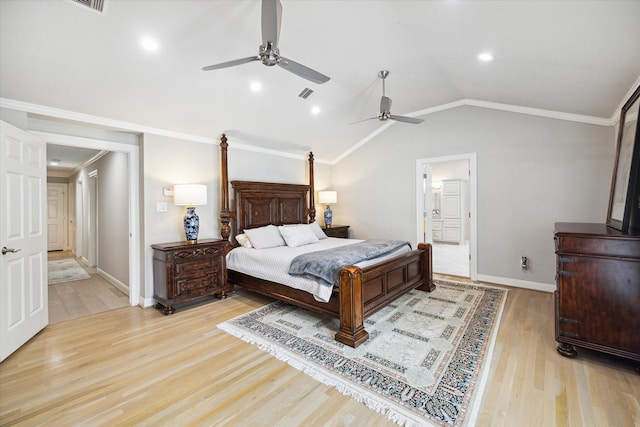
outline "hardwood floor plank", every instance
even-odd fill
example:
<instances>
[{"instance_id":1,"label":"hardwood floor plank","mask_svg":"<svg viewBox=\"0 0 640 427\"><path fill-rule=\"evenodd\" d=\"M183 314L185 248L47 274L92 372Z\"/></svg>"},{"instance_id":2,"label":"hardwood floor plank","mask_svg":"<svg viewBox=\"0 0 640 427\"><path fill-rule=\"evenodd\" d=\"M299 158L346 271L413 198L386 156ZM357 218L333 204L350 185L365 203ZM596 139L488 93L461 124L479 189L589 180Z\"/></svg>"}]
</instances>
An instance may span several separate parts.
<instances>
[{"instance_id":1,"label":"hardwood floor plank","mask_svg":"<svg viewBox=\"0 0 640 427\"><path fill-rule=\"evenodd\" d=\"M239 291L224 300L212 300L177 310L175 314L167 317L157 310L128 306L50 325L0 365L0 425L177 425L217 425L394 426L393 422L352 399L296 370L266 353L218 329L217 324L266 304L270 299ZM576 359L567 359L556 352L553 331L553 299L551 294L510 288L498 334L487 385L476 426L593 426L630 427L640 425L640 378L630 362L580 349Z\"/></svg>"}]
</instances>

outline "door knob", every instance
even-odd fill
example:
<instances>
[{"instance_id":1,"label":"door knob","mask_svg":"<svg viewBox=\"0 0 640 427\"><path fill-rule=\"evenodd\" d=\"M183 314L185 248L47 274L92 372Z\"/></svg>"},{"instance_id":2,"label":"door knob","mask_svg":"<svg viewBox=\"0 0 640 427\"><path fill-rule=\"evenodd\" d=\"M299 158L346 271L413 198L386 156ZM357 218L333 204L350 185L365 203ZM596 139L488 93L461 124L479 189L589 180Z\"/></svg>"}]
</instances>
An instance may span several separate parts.
<instances>
[{"instance_id":1,"label":"door knob","mask_svg":"<svg viewBox=\"0 0 640 427\"><path fill-rule=\"evenodd\" d=\"M8 253L16 253L22 250L20 249L16 249L4 247L2 247L1 253L3 254L1 255L5 255Z\"/></svg>"}]
</instances>

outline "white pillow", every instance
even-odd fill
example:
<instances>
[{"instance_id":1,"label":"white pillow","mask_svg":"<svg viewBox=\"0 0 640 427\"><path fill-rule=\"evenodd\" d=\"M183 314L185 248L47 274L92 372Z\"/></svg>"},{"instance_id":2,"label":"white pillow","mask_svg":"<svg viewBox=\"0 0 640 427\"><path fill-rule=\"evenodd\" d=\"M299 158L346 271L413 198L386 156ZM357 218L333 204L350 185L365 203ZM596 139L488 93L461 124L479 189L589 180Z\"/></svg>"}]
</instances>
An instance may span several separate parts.
<instances>
[{"instance_id":1,"label":"white pillow","mask_svg":"<svg viewBox=\"0 0 640 427\"><path fill-rule=\"evenodd\" d=\"M290 247L296 247L306 245L312 243L318 242L319 240L313 232L310 227L286 227L280 226L279 230L286 243Z\"/></svg>"},{"instance_id":2,"label":"white pillow","mask_svg":"<svg viewBox=\"0 0 640 427\"><path fill-rule=\"evenodd\" d=\"M317 222L314 221L313 223L309 224L287 224L283 226L286 227L307 227L311 229L311 230L316 236L318 240L326 239L328 237L327 236L323 231Z\"/></svg>"},{"instance_id":3,"label":"white pillow","mask_svg":"<svg viewBox=\"0 0 640 427\"><path fill-rule=\"evenodd\" d=\"M253 246L251 242L246 234L238 234L235 238L240 245L247 248L253 248Z\"/></svg>"},{"instance_id":4,"label":"white pillow","mask_svg":"<svg viewBox=\"0 0 640 427\"><path fill-rule=\"evenodd\" d=\"M273 225L270 225L251 229L245 229L244 232L246 234L254 248L259 249L275 247L281 246L285 246L286 244L282 237L277 227Z\"/></svg>"},{"instance_id":5,"label":"white pillow","mask_svg":"<svg viewBox=\"0 0 640 427\"><path fill-rule=\"evenodd\" d=\"M319 240L325 239L328 237L327 236L321 228L318 223L314 221L313 223L309 224L310 229L311 229Z\"/></svg>"}]
</instances>

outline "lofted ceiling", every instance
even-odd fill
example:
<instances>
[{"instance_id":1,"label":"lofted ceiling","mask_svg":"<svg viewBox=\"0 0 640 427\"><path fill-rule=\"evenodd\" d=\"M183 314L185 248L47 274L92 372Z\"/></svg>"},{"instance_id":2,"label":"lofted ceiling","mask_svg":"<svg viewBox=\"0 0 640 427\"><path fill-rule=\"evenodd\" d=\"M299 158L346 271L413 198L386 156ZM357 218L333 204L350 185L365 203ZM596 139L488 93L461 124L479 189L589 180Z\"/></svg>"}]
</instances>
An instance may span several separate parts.
<instances>
[{"instance_id":1,"label":"lofted ceiling","mask_svg":"<svg viewBox=\"0 0 640 427\"><path fill-rule=\"evenodd\" d=\"M386 124L376 120L348 124L377 115L383 87L377 73L384 68L391 72L386 81L386 95L393 99L392 114L422 117L428 123L430 110L456 101L471 100L475 103L494 103L611 119L640 76L640 1L455 1L378 1L282 0L282 21L279 45L281 54L331 77L327 84L314 84L282 69L255 62L221 70L201 71L203 66L255 55L261 42L261 3L255 0L211 1L202 0L124 1L105 0L105 12L99 13L68 0L44 1L1 0L0 5L0 97L4 101L44 106L131 124L202 138L216 139L223 131L230 135L230 141L297 154L313 149L317 158L332 161ZM140 39L145 36L154 38L160 48L153 54L140 49ZM495 54L495 62L481 63L476 56L485 50ZM306 87L315 91L307 100L297 96ZM255 81L262 83L262 90L254 93L249 86ZM425 126L419 125L394 122L394 126ZM321 108L319 114L310 114L313 106Z\"/></svg>"}]
</instances>

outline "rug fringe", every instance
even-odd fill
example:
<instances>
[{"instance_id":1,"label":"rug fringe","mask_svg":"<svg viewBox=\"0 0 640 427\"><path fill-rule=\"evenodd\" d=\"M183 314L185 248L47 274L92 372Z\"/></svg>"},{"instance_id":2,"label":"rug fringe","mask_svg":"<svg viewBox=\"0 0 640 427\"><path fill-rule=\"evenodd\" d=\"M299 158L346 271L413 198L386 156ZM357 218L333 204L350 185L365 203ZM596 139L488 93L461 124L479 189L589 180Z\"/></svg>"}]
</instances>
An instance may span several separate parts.
<instances>
[{"instance_id":1,"label":"rug fringe","mask_svg":"<svg viewBox=\"0 0 640 427\"><path fill-rule=\"evenodd\" d=\"M292 354L285 349L280 349L268 342L252 336L245 335L241 330L226 322L217 325L218 328L252 345L282 361L320 382L335 389L344 395L364 404L369 408L380 414L384 415L391 421L405 427L417 427L434 426L430 423L426 423L426 420L420 420L411 414L402 412L390 407L379 399L375 395L364 390L361 391L355 390L339 381L335 376L322 373L312 367L305 361Z\"/></svg>"}]
</instances>

